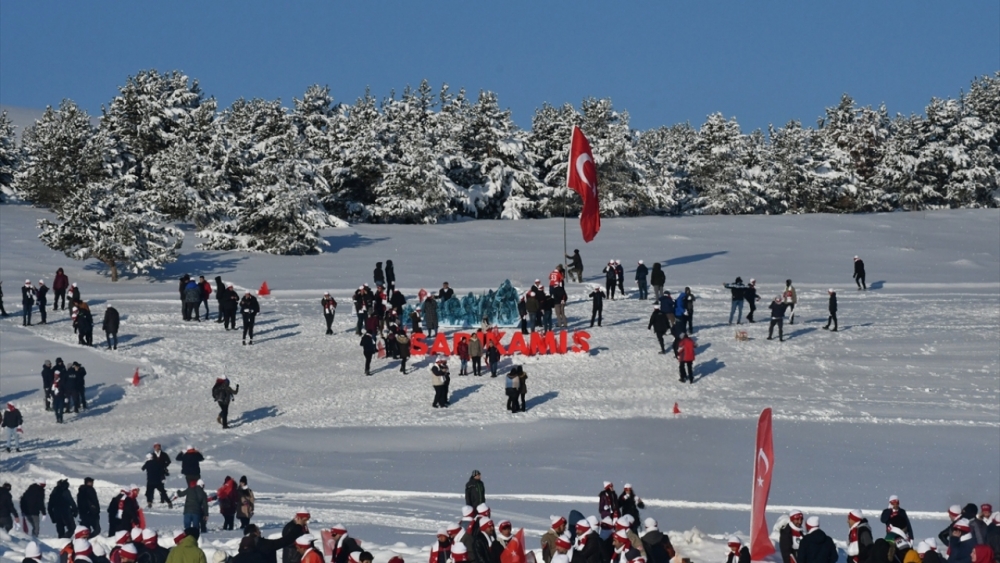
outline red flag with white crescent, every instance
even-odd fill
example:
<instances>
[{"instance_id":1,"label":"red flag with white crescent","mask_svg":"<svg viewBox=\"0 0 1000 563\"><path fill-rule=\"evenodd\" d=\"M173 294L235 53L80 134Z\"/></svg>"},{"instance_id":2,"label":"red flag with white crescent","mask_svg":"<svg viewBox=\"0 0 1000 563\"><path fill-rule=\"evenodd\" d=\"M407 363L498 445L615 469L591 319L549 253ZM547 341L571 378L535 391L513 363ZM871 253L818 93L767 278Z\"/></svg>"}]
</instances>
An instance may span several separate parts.
<instances>
[{"instance_id":1,"label":"red flag with white crescent","mask_svg":"<svg viewBox=\"0 0 1000 563\"><path fill-rule=\"evenodd\" d=\"M501 563L526 563L526 559L524 545L524 533L523 528L513 535L500 557Z\"/></svg>"},{"instance_id":2,"label":"red flag with white crescent","mask_svg":"<svg viewBox=\"0 0 1000 563\"><path fill-rule=\"evenodd\" d=\"M579 127L574 126L572 134L568 167L567 185L582 197L583 207L580 217L581 228L584 241L589 242L594 239L600 228L600 216L597 186L597 171L589 142Z\"/></svg>"},{"instance_id":3,"label":"red flag with white crescent","mask_svg":"<svg viewBox=\"0 0 1000 563\"><path fill-rule=\"evenodd\" d=\"M753 485L751 504L751 531L750 544L751 560L756 561L761 561L775 552L773 544L769 537L768 527L765 514L771 482L774 460L772 433L772 412L769 407L762 411L758 422L754 462Z\"/></svg>"}]
</instances>

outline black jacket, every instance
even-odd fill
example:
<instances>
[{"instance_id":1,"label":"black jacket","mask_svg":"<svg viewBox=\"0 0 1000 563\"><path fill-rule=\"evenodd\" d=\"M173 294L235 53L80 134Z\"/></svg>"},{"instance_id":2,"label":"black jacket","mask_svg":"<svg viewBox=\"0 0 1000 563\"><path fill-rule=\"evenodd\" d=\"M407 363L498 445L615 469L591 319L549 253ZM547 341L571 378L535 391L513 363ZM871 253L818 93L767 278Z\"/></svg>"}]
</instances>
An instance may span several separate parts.
<instances>
[{"instance_id":1,"label":"black jacket","mask_svg":"<svg viewBox=\"0 0 1000 563\"><path fill-rule=\"evenodd\" d=\"M23 418L19 410L15 408L14 410L4 409L2 415L2 423L0 423L0 427L9 428L17 428L23 424Z\"/></svg>"},{"instance_id":2,"label":"black jacket","mask_svg":"<svg viewBox=\"0 0 1000 563\"><path fill-rule=\"evenodd\" d=\"M282 538L291 538L292 542L306 532L306 528L298 524L293 520L285 525L282 531ZM301 556L297 551L295 547L291 543L283 548L282 563L297 563L301 560Z\"/></svg>"},{"instance_id":3,"label":"black jacket","mask_svg":"<svg viewBox=\"0 0 1000 563\"><path fill-rule=\"evenodd\" d=\"M154 549L144 548L140 553L136 559L137 563L165 563L170 551L162 546L157 545Z\"/></svg>"},{"instance_id":4,"label":"black jacket","mask_svg":"<svg viewBox=\"0 0 1000 563\"><path fill-rule=\"evenodd\" d=\"M648 323L647 330L651 328L654 329L655 333L659 335L665 334L669 328L669 324L667 316L662 309L655 309L652 314Z\"/></svg>"},{"instance_id":5,"label":"black jacket","mask_svg":"<svg viewBox=\"0 0 1000 563\"><path fill-rule=\"evenodd\" d=\"M771 313L771 318L777 319L779 318L783 318L787 309L788 304L781 302L772 302L769 306Z\"/></svg>"},{"instance_id":6,"label":"black jacket","mask_svg":"<svg viewBox=\"0 0 1000 563\"><path fill-rule=\"evenodd\" d=\"M473 541L473 546L472 553L476 563L500 563L499 558L495 556L495 552L491 549L491 543L484 532L480 531L475 534ZM495 544L495 539L492 543Z\"/></svg>"},{"instance_id":7,"label":"black jacket","mask_svg":"<svg viewBox=\"0 0 1000 563\"><path fill-rule=\"evenodd\" d=\"M474 508L475 509L480 504L485 502L485 486L481 480L470 477L465 487L465 496L466 504Z\"/></svg>"},{"instance_id":8,"label":"black jacket","mask_svg":"<svg viewBox=\"0 0 1000 563\"><path fill-rule=\"evenodd\" d=\"M751 558L749 550L747 546L742 546L738 552L739 553L733 553L731 550L727 558L727 563L751 563Z\"/></svg>"},{"instance_id":9,"label":"black jacket","mask_svg":"<svg viewBox=\"0 0 1000 563\"><path fill-rule=\"evenodd\" d=\"M615 268L610 265L604 268L604 272L606 276L606 284L614 284L617 278L617 274Z\"/></svg>"},{"instance_id":10,"label":"black jacket","mask_svg":"<svg viewBox=\"0 0 1000 563\"><path fill-rule=\"evenodd\" d=\"M605 298L605 294L603 290L599 289L596 289L590 293L589 296L593 301L592 308L594 310L603 310L603 299Z\"/></svg>"},{"instance_id":11,"label":"black jacket","mask_svg":"<svg viewBox=\"0 0 1000 563\"><path fill-rule=\"evenodd\" d=\"M438 301L443 301L454 297L454 289L450 288L441 288L438 293L437 297Z\"/></svg>"},{"instance_id":12,"label":"black jacket","mask_svg":"<svg viewBox=\"0 0 1000 563\"><path fill-rule=\"evenodd\" d=\"M22 303L25 307L29 307L34 304L35 289L30 286L21 286L22 296Z\"/></svg>"},{"instance_id":13,"label":"black jacket","mask_svg":"<svg viewBox=\"0 0 1000 563\"><path fill-rule=\"evenodd\" d=\"M145 462L141 469L141 470L146 472L146 479L148 484L161 484L165 479L165 467L160 462L155 459L150 459Z\"/></svg>"},{"instance_id":14,"label":"black jacket","mask_svg":"<svg viewBox=\"0 0 1000 563\"><path fill-rule=\"evenodd\" d=\"M724 287L731 290L731 299L734 301L740 301L745 298L747 286L738 281L737 283L729 284L724 284Z\"/></svg>"},{"instance_id":15,"label":"black jacket","mask_svg":"<svg viewBox=\"0 0 1000 563\"><path fill-rule=\"evenodd\" d=\"M95 488L89 485L84 484L79 486L76 500L81 520L96 519L100 517L101 510L100 505Z\"/></svg>"},{"instance_id":16,"label":"black jacket","mask_svg":"<svg viewBox=\"0 0 1000 563\"><path fill-rule=\"evenodd\" d=\"M51 388L53 383L54 377L54 367L47 367L43 366L41 374L43 381L43 388L47 389Z\"/></svg>"},{"instance_id":17,"label":"black jacket","mask_svg":"<svg viewBox=\"0 0 1000 563\"><path fill-rule=\"evenodd\" d=\"M651 274L651 285L657 286L661 286L665 285L665 273L662 269L659 264L654 264Z\"/></svg>"},{"instance_id":18,"label":"black jacket","mask_svg":"<svg viewBox=\"0 0 1000 563\"><path fill-rule=\"evenodd\" d=\"M168 468L171 462L169 455L161 449L159 454L152 452L153 460L159 462L163 467L163 472L165 476L169 476L169 470Z\"/></svg>"},{"instance_id":19,"label":"black jacket","mask_svg":"<svg viewBox=\"0 0 1000 563\"><path fill-rule=\"evenodd\" d=\"M299 536L293 537L290 535L283 535L277 539L270 539L258 537L255 544L256 548L256 552L262 559L264 563L277 563L277 552L287 547L292 546L295 540ZM249 563L260 563L259 559L251 559Z\"/></svg>"},{"instance_id":20,"label":"black jacket","mask_svg":"<svg viewBox=\"0 0 1000 563\"><path fill-rule=\"evenodd\" d=\"M40 285L36 291L37 299L40 304L45 304L46 302L47 292L49 291L49 287L44 285Z\"/></svg>"},{"instance_id":21,"label":"black jacket","mask_svg":"<svg viewBox=\"0 0 1000 563\"><path fill-rule=\"evenodd\" d=\"M360 551L361 550L360 546L355 539L348 536L343 541L339 552L331 563L348 563L350 554L356 551Z\"/></svg>"},{"instance_id":22,"label":"black jacket","mask_svg":"<svg viewBox=\"0 0 1000 563\"><path fill-rule=\"evenodd\" d=\"M865 276L865 268L863 260L859 259L854 261L854 278Z\"/></svg>"},{"instance_id":23,"label":"black jacket","mask_svg":"<svg viewBox=\"0 0 1000 563\"><path fill-rule=\"evenodd\" d=\"M790 522L781 527L779 531L779 550L783 563L792 563L792 558L797 558L797 552L798 550L793 547L793 536Z\"/></svg>"},{"instance_id":24,"label":"black jacket","mask_svg":"<svg viewBox=\"0 0 1000 563\"><path fill-rule=\"evenodd\" d=\"M176 460L181 462L182 466L181 473L188 476L200 476L200 462L204 461L204 457L199 451L192 451L190 452L182 452L177 455Z\"/></svg>"},{"instance_id":25,"label":"black jacket","mask_svg":"<svg viewBox=\"0 0 1000 563\"><path fill-rule=\"evenodd\" d=\"M12 514L14 518L18 518L19 515L14 505L11 493L6 488L0 487L0 520L5 519L9 519Z\"/></svg>"},{"instance_id":26,"label":"black jacket","mask_svg":"<svg viewBox=\"0 0 1000 563\"><path fill-rule=\"evenodd\" d=\"M75 518L78 514L78 509L70 491L68 481L60 480L50 493L48 504L48 513L54 522L67 522Z\"/></svg>"},{"instance_id":27,"label":"black jacket","mask_svg":"<svg viewBox=\"0 0 1000 563\"><path fill-rule=\"evenodd\" d=\"M880 518L880 521L887 526L895 526L906 532L908 538L913 538L913 533L911 525L905 510L900 508L894 516L891 509L887 508L882 511Z\"/></svg>"},{"instance_id":28,"label":"black jacket","mask_svg":"<svg viewBox=\"0 0 1000 563\"><path fill-rule=\"evenodd\" d=\"M120 322L120 316L118 311L113 307L108 307L104 315L102 327L105 332L112 333L118 333Z\"/></svg>"},{"instance_id":29,"label":"black jacket","mask_svg":"<svg viewBox=\"0 0 1000 563\"><path fill-rule=\"evenodd\" d=\"M837 563L838 559L838 553L833 541L822 529L816 529L804 535L800 542L797 559L797 563Z\"/></svg>"},{"instance_id":30,"label":"black jacket","mask_svg":"<svg viewBox=\"0 0 1000 563\"><path fill-rule=\"evenodd\" d=\"M394 291L392 295L389 300L390 305L396 308L402 308L406 304L406 300L404 295L399 291Z\"/></svg>"},{"instance_id":31,"label":"black jacket","mask_svg":"<svg viewBox=\"0 0 1000 563\"><path fill-rule=\"evenodd\" d=\"M757 293L756 287L752 285L748 285L744 291L744 296L747 302L751 304L752 306L760 299Z\"/></svg>"},{"instance_id":32,"label":"black jacket","mask_svg":"<svg viewBox=\"0 0 1000 563\"><path fill-rule=\"evenodd\" d=\"M592 532L586 537L586 542L582 550L578 551L573 554L573 559L580 563L602 563L603 558L602 554L603 552L601 539L597 532Z\"/></svg>"},{"instance_id":33,"label":"black jacket","mask_svg":"<svg viewBox=\"0 0 1000 563\"><path fill-rule=\"evenodd\" d=\"M578 252L575 252L570 258L573 269L581 270L583 267L582 258Z\"/></svg>"},{"instance_id":34,"label":"black jacket","mask_svg":"<svg viewBox=\"0 0 1000 563\"><path fill-rule=\"evenodd\" d=\"M391 261L387 261L385 269L385 276L387 284L394 284L396 278L394 270L394 266Z\"/></svg>"},{"instance_id":35,"label":"black jacket","mask_svg":"<svg viewBox=\"0 0 1000 563\"><path fill-rule=\"evenodd\" d=\"M20 505L21 511L24 516L36 516L40 514L46 515L45 500L45 492L43 487L37 483L31 483L22 495L20 501Z\"/></svg>"},{"instance_id":36,"label":"black jacket","mask_svg":"<svg viewBox=\"0 0 1000 563\"><path fill-rule=\"evenodd\" d=\"M618 500L619 510L621 515L630 515L633 519L633 525L637 526L640 520L639 515L639 509L645 507L641 500L637 501L635 494L631 492L624 491L619 495Z\"/></svg>"},{"instance_id":37,"label":"black jacket","mask_svg":"<svg viewBox=\"0 0 1000 563\"><path fill-rule=\"evenodd\" d=\"M87 374L86 369L80 365L72 366L67 370L66 375L69 381L71 381L74 389L78 391L85 388L85 378Z\"/></svg>"},{"instance_id":38,"label":"black jacket","mask_svg":"<svg viewBox=\"0 0 1000 563\"><path fill-rule=\"evenodd\" d=\"M257 315L260 311L259 303L255 296L251 295L245 295L239 302L240 312L245 315Z\"/></svg>"},{"instance_id":39,"label":"black jacket","mask_svg":"<svg viewBox=\"0 0 1000 563\"><path fill-rule=\"evenodd\" d=\"M643 264L639 264L636 269L635 278L636 281L645 280L647 276L649 271L647 267Z\"/></svg>"},{"instance_id":40,"label":"black jacket","mask_svg":"<svg viewBox=\"0 0 1000 563\"><path fill-rule=\"evenodd\" d=\"M837 306L837 298L836 294L831 294L829 297L829 303L828 307L831 314L836 313L838 309Z\"/></svg>"},{"instance_id":41,"label":"black jacket","mask_svg":"<svg viewBox=\"0 0 1000 563\"><path fill-rule=\"evenodd\" d=\"M641 536L641 539L648 563L669 563L675 553L668 535L664 534L658 530L651 530Z\"/></svg>"}]
</instances>

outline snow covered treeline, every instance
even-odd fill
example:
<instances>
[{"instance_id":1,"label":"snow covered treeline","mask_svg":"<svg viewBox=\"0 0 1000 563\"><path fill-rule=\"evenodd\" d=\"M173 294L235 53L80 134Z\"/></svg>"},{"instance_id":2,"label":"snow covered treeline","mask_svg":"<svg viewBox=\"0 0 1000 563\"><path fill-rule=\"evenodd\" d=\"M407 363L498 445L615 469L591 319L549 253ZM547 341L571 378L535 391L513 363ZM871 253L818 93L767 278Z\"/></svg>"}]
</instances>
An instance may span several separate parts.
<instances>
[{"instance_id":1,"label":"snow covered treeline","mask_svg":"<svg viewBox=\"0 0 1000 563\"><path fill-rule=\"evenodd\" d=\"M25 131L19 146L7 116L0 117L0 188L4 197L20 197L56 211L64 222L82 206L103 208L105 214L145 214L142 223L185 221L195 224L202 248L252 250L279 253L311 253L323 248L319 229L346 221L430 223L457 217L513 219L577 213L579 202L564 187L571 126L580 125L592 141L601 184L601 209L604 216L660 214L754 214L912 210L943 207L996 207L1000 200L1000 74L975 80L958 99L932 99L923 116L890 116L885 108L858 107L847 94L811 128L797 121L744 135L737 121L714 113L698 128L683 124L643 131L631 129L627 112L616 111L608 99L585 99L579 107L542 105L534 114L530 131L518 128L493 92L480 92L475 101L445 85L435 92L426 81L379 101L368 92L352 104L335 103L326 87L312 86L287 109L279 101L239 100L222 110L183 74L146 71L129 78L105 109L96 129L85 112L67 99ZM161 258L168 261L170 244L164 244ZM126 252L148 253L133 245ZM109 197L116 205L97 205ZM42 236L52 245L60 237Z\"/></svg>"}]
</instances>

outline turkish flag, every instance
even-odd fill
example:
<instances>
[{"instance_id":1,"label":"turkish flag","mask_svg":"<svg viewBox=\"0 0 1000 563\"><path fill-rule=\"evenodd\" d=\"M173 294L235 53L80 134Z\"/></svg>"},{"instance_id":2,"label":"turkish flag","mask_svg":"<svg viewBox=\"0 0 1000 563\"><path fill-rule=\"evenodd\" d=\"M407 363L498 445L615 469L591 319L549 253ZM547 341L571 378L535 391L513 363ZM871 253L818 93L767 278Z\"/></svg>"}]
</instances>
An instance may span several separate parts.
<instances>
[{"instance_id":1,"label":"turkish flag","mask_svg":"<svg viewBox=\"0 0 1000 563\"><path fill-rule=\"evenodd\" d=\"M772 433L772 412L770 408L766 408L762 412L758 421L754 462L753 486L751 502L750 545L751 560L756 561L761 561L776 551L769 537L765 513L771 482L774 460Z\"/></svg>"},{"instance_id":2,"label":"turkish flag","mask_svg":"<svg viewBox=\"0 0 1000 563\"><path fill-rule=\"evenodd\" d=\"M600 222L599 201L597 187L597 172L590 145L586 137L578 127L574 126L572 134L568 167L567 185L582 197L583 207L580 217L581 228L584 241L589 242L594 239L600 228Z\"/></svg>"},{"instance_id":3,"label":"turkish flag","mask_svg":"<svg viewBox=\"0 0 1000 563\"><path fill-rule=\"evenodd\" d=\"M513 536L502 553L500 559L502 563L526 563L526 559L524 547L524 533L522 528Z\"/></svg>"}]
</instances>

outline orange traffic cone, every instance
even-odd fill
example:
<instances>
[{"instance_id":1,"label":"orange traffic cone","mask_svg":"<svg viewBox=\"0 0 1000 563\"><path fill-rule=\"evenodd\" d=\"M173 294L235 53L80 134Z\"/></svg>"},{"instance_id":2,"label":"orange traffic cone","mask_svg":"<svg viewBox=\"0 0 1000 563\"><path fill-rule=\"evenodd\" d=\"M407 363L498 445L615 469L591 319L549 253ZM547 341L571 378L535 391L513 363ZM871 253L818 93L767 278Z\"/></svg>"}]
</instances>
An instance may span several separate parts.
<instances>
[{"instance_id":1,"label":"orange traffic cone","mask_svg":"<svg viewBox=\"0 0 1000 563\"><path fill-rule=\"evenodd\" d=\"M672 411L674 415L678 415L681 414L679 407L677 402L675 402L673 406L673 407Z\"/></svg>"},{"instance_id":2,"label":"orange traffic cone","mask_svg":"<svg viewBox=\"0 0 1000 563\"><path fill-rule=\"evenodd\" d=\"M140 382L139 368L136 368L132 380L132 385L138 387Z\"/></svg>"},{"instance_id":3,"label":"orange traffic cone","mask_svg":"<svg viewBox=\"0 0 1000 563\"><path fill-rule=\"evenodd\" d=\"M270 294L270 290L265 280L258 291L258 296L266 296Z\"/></svg>"}]
</instances>

